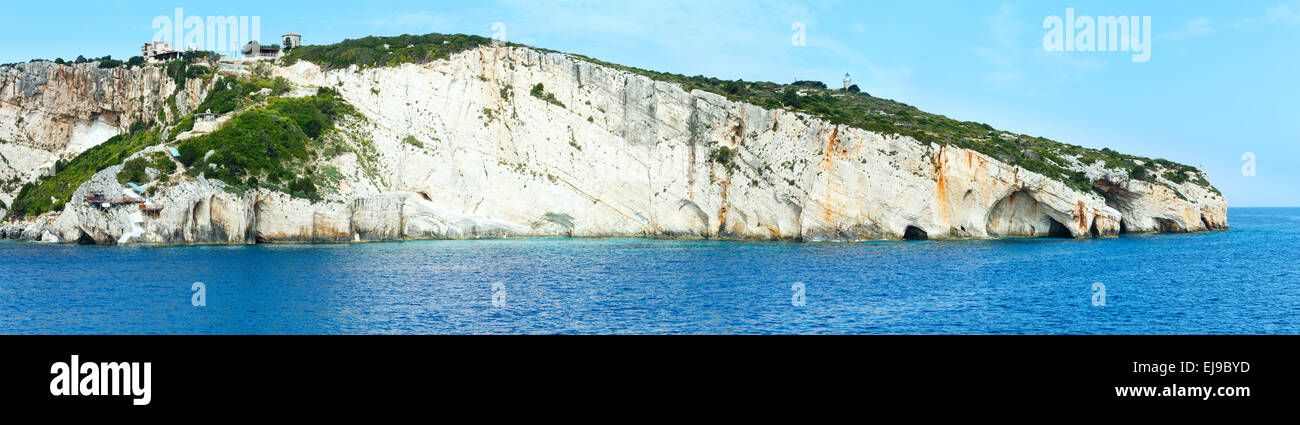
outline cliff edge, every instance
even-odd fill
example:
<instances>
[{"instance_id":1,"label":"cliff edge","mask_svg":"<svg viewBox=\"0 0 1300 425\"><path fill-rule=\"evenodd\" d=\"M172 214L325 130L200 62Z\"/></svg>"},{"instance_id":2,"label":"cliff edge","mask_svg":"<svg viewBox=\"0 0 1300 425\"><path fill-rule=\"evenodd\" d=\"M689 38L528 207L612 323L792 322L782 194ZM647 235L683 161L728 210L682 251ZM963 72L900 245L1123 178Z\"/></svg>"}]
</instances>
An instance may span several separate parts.
<instances>
[{"instance_id":1,"label":"cliff edge","mask_svg":"<svg viewBox=\"0 0 1300 425\"><path fill-rule=\"evenodd\" d=\"M1226 202L1202 172L1170 163L1126 157L1142 171L1070 150L1045 150L1024 136L989 131L990 139L1012 147L1014 156L1050 164L1049 168L1014 161L989 149L907 133L869 129L792 108L762 105L572 55L513 45L481 45L430 62L378 67L326 67L305 61L274 67L271 74L293 85L286 99L330 90L355 111L335 120L336 130L312 137L284 182L313 181L311 196L281 184L266 184L274 172L232 178L212 159L222 148L171 158L166 147L187 148L186 142L161 137L157 144L123 159L170 157L175 163L147 167L145 203L163 207L155 214L142 214L138 206L85 202L95 194L122 194L122 163L98 171L79 187L61 211L9 223L3 236L30 240L114 244L341 242L452 238L562 236L583 237L648 237L823 241L1021 237L1112 237L1124 232L1190 232L1227 229ZM11 128L13 119L15 84L0 82L0 128ZM26 146L54 149L68 142L38 134L58 133L59 125L42 125ZM103 119L67 106L45 112L77 117L77 124ZM146 106L133 106L138 115L157 111ZM223 126L241 125L238 117Z\"/></svg>"}]
</instances>

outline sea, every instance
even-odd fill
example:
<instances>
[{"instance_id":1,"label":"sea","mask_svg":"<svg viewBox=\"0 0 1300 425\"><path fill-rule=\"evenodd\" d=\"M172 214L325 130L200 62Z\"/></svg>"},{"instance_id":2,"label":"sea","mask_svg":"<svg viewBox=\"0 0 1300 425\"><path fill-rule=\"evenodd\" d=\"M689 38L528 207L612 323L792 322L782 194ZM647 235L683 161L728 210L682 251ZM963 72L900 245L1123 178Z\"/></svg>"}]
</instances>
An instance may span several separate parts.
<instances>
[{"instance_id":1,"label":"sea","mask_svg":"<svg viewBox=\"0 0 1300 425\"><path fill-rule=\"evenodd\" d=\"M1187 234L1125 234L1116 239L1023 239L836 243L752 242L700 240L544 238L303 245L88 246L0 241L0 334L1295 334L1300 333L1300 208L1229 208L1230 231Z\"/></svg>"}]
</instances>

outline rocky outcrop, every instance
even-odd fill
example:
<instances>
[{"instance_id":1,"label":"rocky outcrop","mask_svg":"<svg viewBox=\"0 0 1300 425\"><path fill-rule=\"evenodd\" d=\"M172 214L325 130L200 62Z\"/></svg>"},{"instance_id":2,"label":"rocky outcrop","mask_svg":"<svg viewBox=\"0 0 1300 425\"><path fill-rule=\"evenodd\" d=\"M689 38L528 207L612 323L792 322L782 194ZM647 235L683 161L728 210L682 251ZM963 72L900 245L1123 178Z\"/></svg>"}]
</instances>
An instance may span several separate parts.
<instances>
[{"instance_id":1,"label":"rocky outcrop","mask_svg":"<svg viewBox=\"0 0 1300 425\"><path fill-rule=\"evenodd\" d=\"M140 235L127 243L343 242L443 238L558 236L591 237L619 236L754 239L806 241L1010 237L1112 237L1123 231L1197 231L1226 228L1226 205L1222 195L1191 183L1139 182L1116 170L1078 165L1102 191L1083 191L974 151L836 125L796 112L762 108L558 54L517 47L482 47L434 63L374 69L325 71L306 62L274 70L298 85L335 88L366 118L345 124L345 133L365 142L316 165L337 170L341 176L323 201L313 202L266 190L230 194L223 183L180 175L150 198L166 207L157 218L144 217ZM96 208L76 201L57 219L63 225L43 224L62 241L112 243L131 230L131 211ZM120 191L112 168L103 171L81 190ZM559 104L529 94L539 83Z\"/></svg>"},{"instance_id":2,"label":"rocky outcrop","mask_svg":"<svg viewBox=\"0 0 1300 425\"><path fill-rule=\"evenodd\" d=\"M97 62L72 65L60 65L50 62L33 62L0 68L0 182L17 179L19 183L30 181L53 166L57 159L68 159L128 129L137 122L161 119L170 122L187 113L202 101L211 84L201 79L190 79L178 90L176 81L160 66L100 69ZM9 203L21 184L8 184L0 192L0 200Z\"/></svg>"}]
</instances>

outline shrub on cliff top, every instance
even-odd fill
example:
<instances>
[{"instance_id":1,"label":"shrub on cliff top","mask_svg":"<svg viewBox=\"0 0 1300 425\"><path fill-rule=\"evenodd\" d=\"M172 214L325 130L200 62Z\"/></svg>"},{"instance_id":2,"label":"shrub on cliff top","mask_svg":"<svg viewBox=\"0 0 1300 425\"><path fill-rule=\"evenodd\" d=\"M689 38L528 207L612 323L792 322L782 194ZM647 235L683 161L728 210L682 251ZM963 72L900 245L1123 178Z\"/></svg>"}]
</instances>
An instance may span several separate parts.
<instances>
[{"instance_id":1,"label":"shrub on cliff top","mask_svg":"<svg viewBox=\"0 0 1300 425\"><path fill-rule=\"evenodd\" d=\"M149 179L146 170L149 164L148 160L143 157L137 157L126 162L121 170L116 177L119 183L124 184L134 182L140 184L146 183Z\"/></svg>"},{"instance_id":2,"label":"shrub on cliff top","mask_svg":"<svg viewBox=\"0 0 1300 425\"><path fill-rule=\"evenodd\" d=\"M456 53L490 43L490 39L479 36L459 34L446 35L433 33L425 35L403 35L391 37L377 37L373 36L356 39L350 39L330 45L317 45L301 46L292 50L284 59L286 64L292 64L299 60L305 60L329 69L338 69L356 65L362 68L382 66L394 66L406 63L424 63L446 58Z\"/></svg>"},{"instance_id":3,"label":"shrub on cliff top","mask_svg":"<svg viewBox=\"0 0 1300 425\"><path fill-rule=\"evenodd\" d=\"M256 100L252 98L254 94L264 89L269 89L269 96L280 96L288 93L291 87L287 80L282 77L272 78L262 78L251 77L247 78L225 78L215 84L205 99L194 111L201 112L211 111L216 114L222 114L234 111L241 107L254 104Z\"/></svg>"}]
</instances>

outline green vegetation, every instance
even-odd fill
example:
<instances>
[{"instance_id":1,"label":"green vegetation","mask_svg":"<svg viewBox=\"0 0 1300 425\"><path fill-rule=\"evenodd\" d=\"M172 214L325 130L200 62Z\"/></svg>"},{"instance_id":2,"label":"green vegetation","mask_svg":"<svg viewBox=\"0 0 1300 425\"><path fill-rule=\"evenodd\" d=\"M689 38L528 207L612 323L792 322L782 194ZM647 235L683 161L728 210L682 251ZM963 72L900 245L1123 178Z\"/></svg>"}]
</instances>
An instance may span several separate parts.
<instances>
[{"instance_id":1,"label":"green vegetation","mask_svg":"<svg viewBox=\"0 0 1300 425\"><path fill-rule=\"evenodd\" d=\"M123 63L123 61L112 59L111 55L107 55L102 58L93 60L94 61L98 61L98 67L102 69L108 69L120 67Z\"/></svg>"},{"instance_id":2,"label":"green vegetation","mask_svg":"<svg viewBox=\"0 0 1300 425\"><path fill-rule=\"evenodd\" d=\"M366 37L358 39L349 39L339 43L328 45L312 45L295 48L284 58L285 64L292 64L299 60L304 60L315 63L329 69L339 69L354 65L361 68L385 66L394 66L406 63L424 63L447 58L456 53L490 43L490 39L478 36L459 34L450 35L438 34L426 35L403 35L391 37Z\"/></svg>"},{"instance_id":3,"label":"green vegetation","mask_svg":"<svg viewBox=\"0 0 1300 425\"><path fill-rule=\"evenodd\" d=\"M418 140L417 138L411 135L407 135L403 140L404 143L418 148L424 148L423 143Z\"/></svg>"},{"instance_id":4,"label":"green vegetation","mask_svg":"<svg viewBox=\"0 0 1300 425\"><path fill-rule=\"evenodd\" d=\"M167 152L157 151L150 154L151 167L159 171L164 174L170 174L176 171L176 164Z\"/></svg>"},{"instance_id":5,"label":"green vegetation","mask_svg":"<svg viewBox=\"0 0 1300 425\"><path fill-rule=\"evenodd\" d=\"M131 182L145 183L149 180L147 172L145 171L149 164L148 160L143 157L137 157L126 162L121 170L116 176L119 183L124 184Z\"/></svg>"},{"instance_id":6,"label":"green vegetation","mask_svg":"<svg viewBox=\"0 0 1300 425\"><path fill-rule=\"evenodd\" d=\"M127 161L124 165L122 169L117 175L117 181L122 184L131 183L144 184L151 181L146 169L151 168L158 171L163 175L168 175L176 171L176 165L167 153L163 152L155 152L147 156L140 156Z\"/></svg>"},{"instance_id":7,"label":"green vegetation","mask_svg":"<svg viewBox=\"0 0 1300 425\"><path fill-rule=\"evenodd\" d=\"M218 131L186 140L179 145L180 161L191 169L192 174L203 172L210 178L218 179L240 190L261 186L277 189L284 184L292 195L315 200L321 199L311 179L311 170L304 165L315 155L315 149L322 136L333 130L336 118L355 113L332 89L320 89L316 95L303 98L272 98L266 105L250 109L234 117Z\"/></svg>"},{"instance_id":8,"label":"green vegetation","mask_svg":"<svg viewBox=\"0 0 1300 425\"><path fill-rule=\"evenodd\" d=\"M568 142L575 150L582 151L582 146L578 142L574 133L570 126L569 131L570 138Z\"/></svg>"},{"instance_id":9,"label":"green vegetation","mask_svg":"<svg viewBox=\"0 0 1300 425\"><path fill-rule=\"evenodd\" d=\"M315 186L308 177L299 178L291 173L301 170L305 155L300 146L330 129L337 114L350 112L351 108L334 97L336 93L325 90L313 97L301 99L280 99L271 97L286 94L291 87L287 80L252 77L247 79L226 78L218 82L198 109L224 113L251 107L268 98L273 99L268 106L255 109L250 116L232 123L230 132L223 131L188 140L181 146L182 152L190 153L187 164L218 164L216 170L206 169L213 177L243 187L239 178L253 174L263 176L269 184L284 182L289 192L297 196L312 198L316 196ZM119 183L133 182L143 184L149 181L147 168L161 171L163 180L178 167L166 152L157 152L122 163L130 155L162 142L161 126L153 122L136 122L128 133L113 137L66 162L56 162L56 175L23 185L8 212L9 217L18 218L59 210L71 200L72 193L96 173L110 166L124 164L117 176ZM187 79L211 78L215 75L210 67L192 65L192 61L203 59L203 54L190 58L168 62L163 66L167 75L177 81L179 90ZM177 122L166 136L168 140L193 127L194 115L188 114ZM198 160L207 149L195 156L194 151L206 146L217 151L209 161ZM263 150L252 149L249 142L274 141L263 145ZM143 58L124 62L128 67L135 63L143 64ZM92 62L96 60L80 57L76 63ZM172 107L173 98L169 97L167 106ZM268 93L259 93L264 89L270 89ZM254 129L256 138L249 135Z\"/></svg>"},{"instance_id":10,"label":"green vegetation","mask_svg":"<svg viewBox=\"0 0 1300 425\"><path fill-rule=\"evenodd\" d=\"M733 173L738 167L736 156L737 156L737 152L726 146L721 146L711 150L708 157L710 161L717 163L723 166L729 173Z\"/></svg>"},{"instance_id":11,"label":"green vegetation","mask_svg":"<svg viewBox=\"0 0 1300 425\"><path fill-rule=\"evenodd\" d=\"M183 88L186 80L194 78L212 78L214 71L210 67L192 65L189 59L168 61L164 66L166 75L170 76L176 82L178 91Z\"/></svg>"},{"instance_id":12,"label":"green vegetation","mask_svg":"<svg viewBox=\"0 0 1300 425\"><path fill-rule=\"evenodd\" d=\"M168 140L173 140L181 133L192 130L194 125L194 114L187 114L173 126L167 137Z\"/></svg>"},{"instance_id":13,"label":"green vegetation","mask_svg":"<svg viewBox=\"0 0 1300 425\"><path fill-rule=\"evenodd\" d=\"M292 85L282 77L277 77L273 79L252 77L247 79L224 78L216 83L206 99L194 111L199 112L205 112L210 111L216 114L223 114L234 111L243 107L259 103L263 99L255 94L264 89L270 89L270 93L266 97L283 95L289 92Z\"/></svg>"},{"instance_id":14,"label":"green vegetation","mask_svg":"<svg viewBox=\"0 0 1300 425\"><path fill-rule=\"evenodd\" d=\"M564 108L566 106L558 100L553 93L546 92L543 83L538 83L531 89L530 94L534 97Z\"/></svg>"},{"instance_id":15,"label":"green vegetation","mask_svg":"<svg viewBox=\"0 0 1300 425\"><path fill-rule=\"evenodd\" d=\"M811 88L824 90L828 88L823 82L819 81L814 81L800 80L793 83L790 85L797 87Z\"/></svg>"},{"instance_id":16,"label":"green vegetation","mask_svg":"<svg viewBox=\"0 0 1300 425\"><path fill-rule=\"evenodd\" d=\"M273 96L281 96L291 91L291 85L284 77L268 78L251 77L246 79L230 78L224 78L215 83L205 100L196 108L194 112L205 112L210 111L215 114L224 114L259 103L266 98ZM193 129L195 119L193 114L187 114L178 121L168 133L167 140L174 140L179 134ZM269 93L263 95L259 93L264 89L269 89ZM170 97L167 102L174 103L174 97Z\"/></svg>"},{"instance_id":17,"label":"green vegetation","mask_svg":"<svg viewBox=\"0 0 1300 425\"><path fill-rule=\"evenodd\" d=\"M100 58L87 58L83 56L78 56L74 61L67 61L61 58L57 58L52 61L44 59L33 59L26 63L47 62L51 62L60 65L71 65L98 62L97 67L103 69L108 69L117 68L125 65L127 69L145 66L144 58L139 56L132 57L126 61L112 59L111 55L107 55ZM1 67L13 67L23 63L7 63L0 66Z\"/></svg>"},{"instance_id":18,"label":"green vegetation","mask_svg":"<svg viewBox=\"0 0 1300 425\"><path fill-rule=\"evenodd\" d=\"M23 186L19 194L13 201L13 208L8 212L11 218L20 218L26 215L37 215L61 209L70 199L76 189L87 181L97 172L114 165L121 164L125 158L149 146L157 144L159 140L158 134L140 122L128 133L116 136L86 151L59 167L55 176L43 179L36 183L29 183Z\"/></svg>"}]
</instances>

